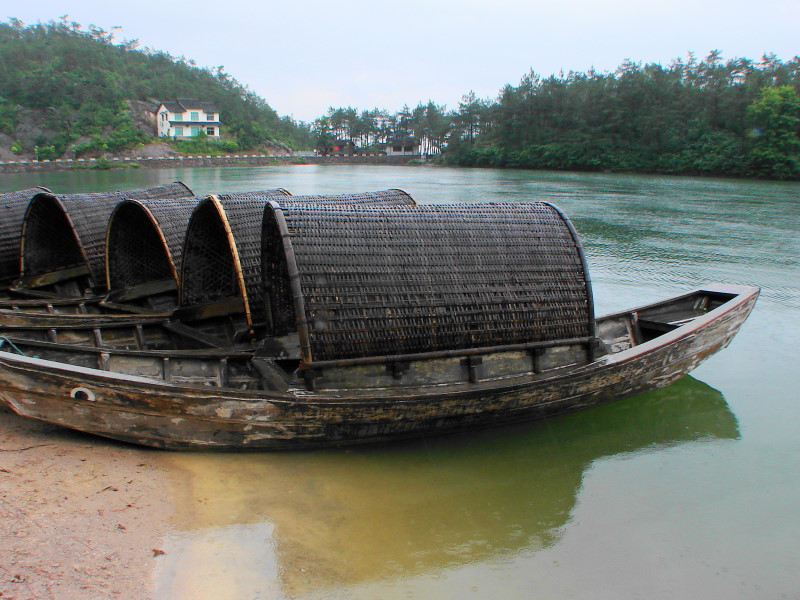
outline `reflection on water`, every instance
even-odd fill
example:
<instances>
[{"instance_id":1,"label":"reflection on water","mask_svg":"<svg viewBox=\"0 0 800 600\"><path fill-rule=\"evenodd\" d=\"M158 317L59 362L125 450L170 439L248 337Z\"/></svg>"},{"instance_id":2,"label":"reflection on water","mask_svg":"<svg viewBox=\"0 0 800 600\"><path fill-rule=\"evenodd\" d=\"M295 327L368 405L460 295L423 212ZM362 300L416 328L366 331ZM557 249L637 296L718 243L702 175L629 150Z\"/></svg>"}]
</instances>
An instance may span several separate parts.
<instances>
[{"instance_id":1,"label":"reflection on water","mask_svg":"<svg viewBox=\"0 0 800 600\"><path fill-rule=\"evenodd\" d=\"M218 598L325 597L328 592L362 584L441 572L468 564L490 563L522 551L531 552L556 544L575 506L584 473L597 459L627 453L655 452L682 443L738 438L738 424L719 391L689 377L667 388L599 408L536 423L453 436L350 450L284 454L180 454L169 457L190 481L181 491L174 531L163 547L168 553L160 559L158 598Z\"/></svg>"}]
</instances>

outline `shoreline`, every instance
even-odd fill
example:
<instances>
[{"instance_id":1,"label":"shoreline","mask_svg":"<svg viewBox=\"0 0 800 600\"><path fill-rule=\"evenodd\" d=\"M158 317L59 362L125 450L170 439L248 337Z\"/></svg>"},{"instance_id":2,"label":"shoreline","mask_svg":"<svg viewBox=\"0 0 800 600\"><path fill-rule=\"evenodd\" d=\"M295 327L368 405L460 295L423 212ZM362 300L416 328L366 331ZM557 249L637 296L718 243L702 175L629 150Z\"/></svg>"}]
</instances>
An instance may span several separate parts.
<instances>
[{"instance_id":1,"label":"shoreline","mask_svg":"<svg viewBox=\"0 0 800 600\"><path fill-rule=\"evenodd\" d=\"M424 158L420 155L389 155L367 154L340 155L298 156L277 156L261 154L238 154L240 155L157 157L115 157L103 159L60 159L53 161L43 161L27 160L0 162L0 174L31 172L45 172L90 170L173 168L216 167L261 166L287 164L318 164L331 165L354 164L389 165L408 165L410 161L420 161Z\"/></svg>"},{"instance_id":2,"label":"shoreline","mask_svg":"<svg viewBox=\"0 0 800 600\"><path fill-rule=\"evenodd\" d=\"M8 174L95 171L214 167L242 167L292 165L332 165L417 166L437 166L439 165L423 155L391 155L365 154L343 155L282 156L258 154L243 155L156 157L117 157L101 159L61 159L53 161L40 161L28 160L0 162L0 175ZM682 177L715 180L796 183L798 179L781 179L759 178L719 174L695 173L671 173L624 171L576 171L552 169L536 169L479 165L470 166L447 164L448 167L466 169L498 169L512 171L548 171L564 173L578 173L667 177L674 178Z\"/></svg>"},{"instance_id":3,"label":"shoreline","mask_svg":"<svg viewBox=\"0 0 800 600\"><path fill-rule=\"evenodd\" d=\"M0 598L23 600L78 598L85 600L147 600L153 598L154 578L161 552L160 547L170 527L170 520L176 508L174 486L163 457L157 452L111 441L21 417L2 408L0 412L0 537L3 541L3 559L0 563Z\"/></svg>"}]
</instances>

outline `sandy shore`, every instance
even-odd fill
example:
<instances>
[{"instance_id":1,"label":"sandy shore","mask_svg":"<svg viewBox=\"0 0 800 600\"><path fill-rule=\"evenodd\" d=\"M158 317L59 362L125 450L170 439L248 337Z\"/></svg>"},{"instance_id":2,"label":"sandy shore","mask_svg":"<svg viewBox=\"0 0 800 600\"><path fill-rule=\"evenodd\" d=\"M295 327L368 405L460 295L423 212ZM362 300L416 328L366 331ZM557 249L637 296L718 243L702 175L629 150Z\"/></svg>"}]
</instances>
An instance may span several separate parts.
<instances>
[{"instance_id":1,"label":"sandy shore","mask_svg":"<svg viewBox=\"0 0 800 600\"><path fill-rule=\"evenodd\" d=\"M172 487L169 476L159 462L164 460L162 453L116 443L21 418L0 407L0 600L17 599L92 600L97 599L144 600L152 598L153 576L162 552L160 545L169 526L168 520L173 512Z\"/></svg>"}]
</instances>

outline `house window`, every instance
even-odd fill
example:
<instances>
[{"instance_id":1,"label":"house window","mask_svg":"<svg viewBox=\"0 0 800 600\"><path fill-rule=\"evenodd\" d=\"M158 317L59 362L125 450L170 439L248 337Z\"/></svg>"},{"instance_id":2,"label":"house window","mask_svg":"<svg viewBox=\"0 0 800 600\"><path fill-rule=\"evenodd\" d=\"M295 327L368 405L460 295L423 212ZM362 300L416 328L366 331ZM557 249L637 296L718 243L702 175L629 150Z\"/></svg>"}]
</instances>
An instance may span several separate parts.
<instances>
[{"instance_id":1,"label":"house window","mask_svg":"<svg viewBox=\"0 0 800 600\"><path fill-rule=\"evenodd\" d=\"M206 130L207 135L210 136L214 136L215 134L215 128L213 127L207 127Z\"/></svg>"},{"instance_id":2,"label":"house window","mask_svg":"<svg viewBox=\"0 0 800 600\"><path fill-rule=\"evenodd\" d=\"M199 113L197 112L191 112L190 115L190 120L194 122L198 121L199 119Z\"/></svg>"},{"instance_id":3,"label":"house window","mask_svg":"<svg viewBox=\"0 0 800 600\"><path fill-rule=\"evenodd\" d=\"M191 126L193 127L190 127L190 136L195 136L199 135L200 131L200 128L195 126Z\"/></svg>"},{"instance_id":4,"label":"house window","mask_svg":"<svg viewBox=\"0 0 800 600\"><path fill-rule=\"evenodd\" d=\"M183 121L183 117L182 113L177 113L173 115L173 121Z\"/></svg>"},{"instance_id":5,"label":"house window","mask_svg":"<svg viewBox=\"0 0 800 600\"><path fill-rule=\"evenodd\" d=\"M174 135L177 137L183 136L183 127L179 126L176 126L174 129Z\"/></svg>"},{"instance_id":6,"label":"house window","mask_svg":"<svg viewBox=\"0 0 800 600\"><path fill-rule=\"evenodd\" d=\"M214 115L212 112L211 114L207 114L206 117L207 121L214 121Z\"/></svg>"}]
</instances>

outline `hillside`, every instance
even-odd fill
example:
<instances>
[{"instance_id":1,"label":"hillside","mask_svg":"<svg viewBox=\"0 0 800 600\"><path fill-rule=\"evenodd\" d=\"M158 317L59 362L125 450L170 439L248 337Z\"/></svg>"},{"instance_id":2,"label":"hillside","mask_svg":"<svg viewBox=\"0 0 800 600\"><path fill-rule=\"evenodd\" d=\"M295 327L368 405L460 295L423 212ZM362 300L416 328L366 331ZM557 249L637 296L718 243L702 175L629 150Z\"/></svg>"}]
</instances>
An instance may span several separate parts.
<instances>
[{"instance_id":1,"label":"hillside","mask_svg":"<svg viewBox=\"0 0 800 600\"><path fill-rule=\"evenodd\" d=\"M136 41L115 42L112 34L97 28L83 29L81 25L66 20L26 26L14 18L0 25L0 159L30 155L46 159L121 151L150 141L152 130L141 117L143 107L156 105L159 100L195 96L219 105L228 150L264 148L264 143L303 149L311 144L308 127L278 115L266 102L223 70L198 68L190 61L151 49L139 49Z\"/></svg>"},{"instance_id":2,"label":"hillside","mask_svg":"<svg viewBox=\"0 0 800 600\"><path fill-rule=\"evenodd\" d=\"M220 68L200 69L190 60L147 48L139 49L136 41L115 41L112 34L92 26L87 30L75 22L60 21L27 26L14 19L0 24L0 160L74 158L120 154L136 155L176 152L211 154L248 150L272 152L316 147L323 154L345 145L350 151L377 152L404 144L423 154L443 154L437 159L453 165L724 176L800 180L800 56L784 62L769 52L757 60L738 58L724 59L716 49L700 60L691 54L668 65L625 62L612 72L571 72L544 77L531 70L515 85L507 84L494 99L481 99L469 91L452 111L430 100L392 114L380 108L333 107L310 125L279 116L265 101ZM155 123L146 117L162 101L181 97L213 101L221 110L223 139L152 145Z\"/></svg>"}]
</instances>

